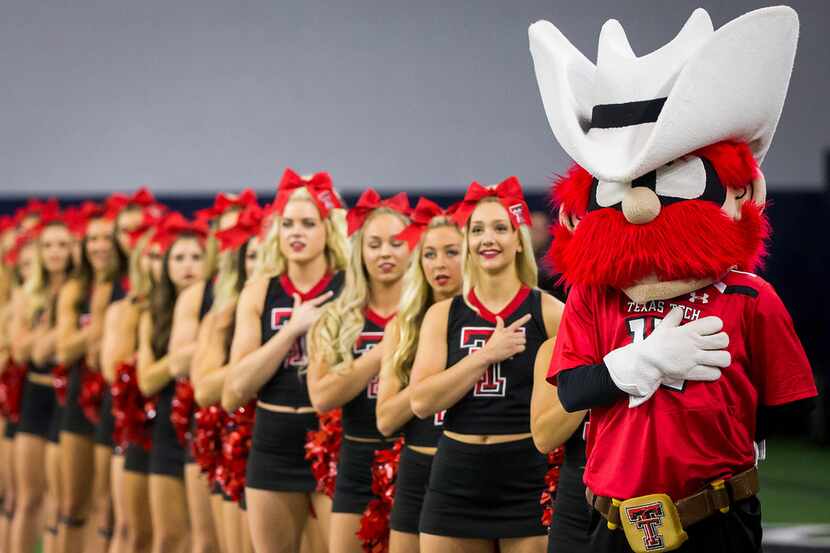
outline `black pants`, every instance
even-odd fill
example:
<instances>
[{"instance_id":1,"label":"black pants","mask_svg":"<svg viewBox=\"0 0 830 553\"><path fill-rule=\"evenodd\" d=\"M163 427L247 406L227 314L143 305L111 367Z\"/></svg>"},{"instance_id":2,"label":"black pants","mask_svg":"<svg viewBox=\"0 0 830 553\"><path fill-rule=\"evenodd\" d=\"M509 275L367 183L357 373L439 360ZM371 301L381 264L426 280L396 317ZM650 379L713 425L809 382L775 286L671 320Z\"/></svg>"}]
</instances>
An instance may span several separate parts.
<instances>
[{"instance_id":1,"label":"black pants","mask_svg":"<svg viewBox=\"0 0 830 553\"><path fill-rule=\"evenodd\" d=\"M686 529L688 540L676 552L681 553L699 552L704 553L754 553L762 551L761 546L762 531L761 526L761 512L760 503L755 496L734 504L727 514L718 513ZM590 542L587 552L596 553L627 553L631 551L622 529L609 531L605 519L595 510L592 515Z\"/></svg>"}]
</instances>

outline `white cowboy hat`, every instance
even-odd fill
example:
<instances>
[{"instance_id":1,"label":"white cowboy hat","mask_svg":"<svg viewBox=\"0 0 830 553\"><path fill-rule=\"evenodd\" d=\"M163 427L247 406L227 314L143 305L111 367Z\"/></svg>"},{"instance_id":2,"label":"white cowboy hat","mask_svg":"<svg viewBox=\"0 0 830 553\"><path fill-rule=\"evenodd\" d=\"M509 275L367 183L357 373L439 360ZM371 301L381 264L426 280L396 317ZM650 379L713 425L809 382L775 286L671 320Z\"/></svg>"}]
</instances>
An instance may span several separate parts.
<instances>
[{"instance_id":1,"label":"white cowboy hat","mask_svg":"<svg viewBox=\"0 0 830 553\"><path fill-rule=\"evenodd\" d=\"M629 182L696 149L726 139L747 141L759 165L768 149L781 113L791 74L798 35L798 17L794 10L783 5L749 12L714 31L707 11L697 8L676 37L665 46L640 58L634 55L621 24L612 18L601 29L596 66L580 53L554 25L543 20L529 27L530 52L549 124L563 149L594 177L606 181Z\"/></svg>"}]
</instances>

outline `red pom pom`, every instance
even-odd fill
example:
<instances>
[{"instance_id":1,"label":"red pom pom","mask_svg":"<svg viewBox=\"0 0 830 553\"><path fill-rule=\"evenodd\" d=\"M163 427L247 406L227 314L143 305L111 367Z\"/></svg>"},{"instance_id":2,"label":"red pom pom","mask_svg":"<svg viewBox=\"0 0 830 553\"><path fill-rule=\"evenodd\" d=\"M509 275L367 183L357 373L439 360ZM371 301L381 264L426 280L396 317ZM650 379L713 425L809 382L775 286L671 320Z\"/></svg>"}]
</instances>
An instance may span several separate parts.
<instances>
[{"instance_id":1,"label":"red pom pom","mask_svg":"<svg viewBox=\"0 0 830 553\"><path fill-rule=\"evenodd\" d=\"M15 364L10 361L7 367L0 376L0 405L4 417L15 423L19 422L21 408L22 396L26 375L26 370L25 366Z\"/></svg>"},{"instance_id":2,"label":"red pom pom","mask_svg":"<svg viewBox=\"0 0 830 553\"><path fill-rule=\"evenodd\" d=\"M542 524L546 527L550 527L554 513L554 501L560 475L560 468L564 460L564 447L560 447L548 453L548 459L549 469L545 476L545 488L541 495L540 503L543 507Z\"/></svg>"},{"instance_id":3,"label":"red pom pom","mask_svg":"<svg viewBox=\"0 0 830 553\"><path fill-rule=\"evenodd\" d=\"M251 446L256 402L254 399L245 406L238 409L230 416L223 430L221 467L217 469L217 478L226 493L234 501L238 501L244 490L246 481L245 477L247 460Z\"/></svg>"},{"instance_id":4,"label":"red pom pom","mask_svg":"<svg viewBox=\"0 0 830 553\"><path fill-rule=\"evenodd\" d=\"M204 408L198 409L194 416L196 425L195 434L192 439L191 446L192 455L202 472L206 474L211 485L219 479L222 454L222 432L229 419L227 414L218 404Z\"/></svg>"},{"instance_id":5,"label":"red pom pom","mask_svg":"<svg viewBox=\"0 0 830 553\"><path fill-rule=\"evenodd\" d=\"M311 462L312 472L317 482L316 490L333 498L340 449L342 442L342 412L338 409L318 415L319 429L315 431L308 431L305 447L305 458Z\"/></svg>"},{"instance_id":6,"label":"red pom pom","mask_svg":"<svg viewBox=\"0 0 830 553\"><path fill-rule=\"evenodd\" d=\"M116 375L111 390L113 400L112 411L114 419L114 442L117 447L125 448L130 444L138 445L149 451L151 444L151 433L150 425L155 416L155 400L147 400L141 393L138 387L135 365L128 363L121 363L116 368Z\"/></svg>"},{"instance_id":7,"label":"red pom pom","mask_svg":"<svg viewBox=\"0 0 830 553\"><path fill-rule=\"evenodd\" d=\"M53 385L57 401L60 406L65 406L66 402L66 398L69 372L65 365L59 364L52 368Z\"/></svg>"},{"instance_id":8,"label":"red pom pom","mask_svg":"<svg viewBox=\"0 0 830 553\"><path fill-rule=\"evenodd\" d=\"M103 377L100 372L93 371L84 367L82 374L81 388L79 392L78 403L87 419L94 424L98 424L102 418L100 412L104 389L106 385Z\"/></svg>"},{"instance_id":9,"label":"red pom pom","mask_svg":"<svg viewBox=\"0 0 830 553\"><path fill-rule=\"evenodd\" d=\"M182 447L188 447L188 443L191 439L191 419L195 406L195 401L194 390L189 379L180 379L176 381L175 393L172 401L170 419L177 436L179 442Z\"/></svg>"},{"instance_id":10,"label":"red pom pom","mask_svg":"<svg viewBox=\"0 0 830 553\"><path fill-rule=\"evenodd\" d=\"M389 545L389 523L395 490L395 482L400 459L400 453L403 446L403 438L397 440L392 448L376 451L373 464L371 469L372 477L371 488L377 499L371 500L362 515L357 536L361 540L364 553L384 553L388 551Z\"/></svg>"}]
</instances>

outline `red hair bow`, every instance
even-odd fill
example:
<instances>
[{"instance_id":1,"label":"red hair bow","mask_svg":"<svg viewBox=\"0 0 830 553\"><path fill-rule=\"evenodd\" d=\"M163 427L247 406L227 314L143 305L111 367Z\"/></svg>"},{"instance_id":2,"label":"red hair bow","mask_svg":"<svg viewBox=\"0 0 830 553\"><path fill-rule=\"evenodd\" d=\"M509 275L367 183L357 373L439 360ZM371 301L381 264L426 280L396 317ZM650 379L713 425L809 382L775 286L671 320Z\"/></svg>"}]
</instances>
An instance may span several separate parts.
<instances>
[{"instance_id":1,"label":"red hair bow","mask_svg":"<svg viewBox=\"0 0 830 553\"><path fill-rule=\"evenodd\" d=\"M250 188L245 188L239 195L220 193L216 196L213 206L196 212L196 218L199 220L211 220L224 214L228 209L235 208L245 209L248 206L257 202L256 193Z\"/></svg>"},{"instance_id":2,"label":"red hair bow","mask_svg":"<svg viewBox=\"0 0 830 553\"><path fill-rule=\"evenodd\" d=\"M2 215L0 218L0 234L4 233L9 230L15 228L15 221L13 217L6 215Z\"/></svg>"},{"instance_id":3,"label":"red hair bow","mask_svg":"<svg viewBox=\"0 0 830 553\"><path fill-rule=\"evenodd\" d=\"M41 217L50 214L56 214L59 210L59 204L57 199L53 197L45 201L37 199L30 199L25 206L17 210L15 214L16 223L20 223L24 219L29 216L36 216Z\"/></svg>"},{"instance_id":4,"label":"red hair bow","mask_svg":"<svg viewBox=\"0 0 830 553\"><path fill-rule=\"evenodd\" d=\"M215 236L219 243L220 251L239 248L251 238L259 234L264 216L265 211L256 204L252 204L245 209L239 216L235 225L225 230L217 232Z\"/></svg>"},{"instance_id":5,"label":"red hair bow","mask_svg":"<svg viewBox=\"0 0 830 553\"><path fill-rule=\"evenodd\" d=\"M407 194L402 192L384 200L374 189L370 187L361 195L356 204L347 214L348 233L349 237L362 227L369 215L376 209L383 207L390 209L403 215L409 217L412 212Z\"/></svg>"},{"instance_id":6,"label":"red hair bow","mask_svg":"<svg viewBox=\"0 0 830 553\"><path fill-rule=\"evenodd\" d=\"M517 177L511 176L499 184L493 187L485 187L474 181L469 187L464 198L453 216L456 223L461 227L465 226L474 209L481 200L488 197L496 197L508 212L513 227L517 228L521 225L528 225L530 221L529 209L525 200L521 186Z\"/></svg>"},{"instance_id":7,"label":"red hair bow","mask_svg":"<svg viewBox=\"0 0 830 553\"><path fill-rule=\"evenodd\" d=\"M143 212L143 217L141 223L134 229L128 232L128 238L132 247L135 247L138 241L146 232L160 224L164 217L165 213L163 209L145 209ZM158 204L153 204L154 207L162 207Z\"/></svg>"},{"instance_id":8,"label":"red hair bow","mask_svg":"<svg viewBox=\"0 0 830 553\"><path fill-rule=\"evenodd\" d=\"M202 220L189 221L177 211L169 214L163 219L151 241L152 244L158 244L162 252L166 252L173 244L182 233L189 233L197 235L202 240L206 239L208 232L208 228L206 222Z\"/></svg>"},{"instance_id":9,"label":"red hair bow","mask_svg":"<svg viewBox=\"0 0 830 553\"><path fill-rule=\"evenodd\" d=\"M4 261L7 264L12 266L17 264L21 250L34 240L36 236L33 228L29 230L21 233L16 237L14 245L6 252Z\"/></svg>"},{"instance_id":10,"label":"red hair bow","mask_svg":"<svg viewBox=\"0 0 830 553\"><path fill-rule=\"evenodd\" d=\"M399 240L403 240L407 242L410 250L414 250L432 219L439 216L452 215L457 209L459 205L458 203L452 205L446 210L442 209L439 205L425 197L420 197L417 204L410 217L410 224L400 233L395 238Z\"/></svg>"},{"instance_id":11,"label":"red hair bow","mask_svg":"<svg viewBox=\"0 0 830 553\"><path fill-rule=\"evenodd\" d=\"M329 213L332 209L342 208L343 206L333 188L331 177L327 172L319 172L306 179L287 167L277 189L277 193L274 203L274 210L277 214L282 215L284 208L291 196L297 189L305 187L308 191L322 218L327 218Z\"/></svg>"},{"instance_id":12,"label":"red hair bow","mask_svg":"<svg viewBox=\"0 0 830 553\"><path fill-rule=\"evenodd\" d=\"M145 186L140 188L130 196L119 193L114 193L106 200L106 204L109 209L119 212L124 208L130 205L135 205L143 208L147 208L156 204L156 200L151 191Z\"/></svg>"}]
</instances>

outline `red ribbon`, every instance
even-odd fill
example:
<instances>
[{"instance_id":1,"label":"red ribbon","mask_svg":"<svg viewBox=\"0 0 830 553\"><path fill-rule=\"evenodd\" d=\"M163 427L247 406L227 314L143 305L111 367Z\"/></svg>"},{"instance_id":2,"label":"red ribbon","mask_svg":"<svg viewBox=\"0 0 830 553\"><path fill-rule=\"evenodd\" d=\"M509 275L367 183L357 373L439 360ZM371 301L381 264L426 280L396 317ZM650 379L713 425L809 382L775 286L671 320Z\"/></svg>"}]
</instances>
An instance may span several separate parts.
<instances>
[{"instance_id":1,"label":"red ribbon","mask_svg":"<svg viewBox=\"0 0 830 553\"><path fill-rule=\"evenodd\" d=\"M220 193L216 196L212 207L200 210L196 212L196 219L208 221L221 216L229 209L234 208L238 208L243 209L252 204L256 204L257 201L256 194L251 188L245 188L239 195Z\"/></svg>"},{"instance_id":2,"label":"red ribbon","mask_svg":"<svg viewBox=\"0 0 830 553\"><path fill-rule=\"evenodd\" d=\"M11 265L13 266L17 264L21 250L27 246L36 236L34 232L30 228L30 230L22 233L17 236L14 244L5 254L4 260L7 265Z\"/></svg>"},{"instance_id":3,"label":"red ribbon","mask_svg":"<svg viewBox=\"0 0 830 553\"><path fill-rule=\"evenodd\" d=\"M376 209L383 207L393 210L407 217L411 214L411 209L408 197L405 192L401 192L387 199L382 199L378 192L370 187L361 195L356 204L347 214L348 234L350 236L363 226L369 215Z\"/></svg>"},{"instance_id":4,"label":"red ribbon","mask_svg":"<svg viewBox=\"0 0 830 553\"><path fill-rule=\"evenodd\" d=\"M430 223L435 217L444 216L451 216L458 208L459 204L457 203L444 210L439 205L425 197L420 197L417 204L410 217L410 224L400 233L395 238L399 240L403 240L408 243L410 251L414 250Z\"/></svg>"},{"instance_id":5,"label":"red ribbon","mask_svg":"<svg viewBox=\"0 0 830 553\"><path fill-rule=\"evenodd\" d=\"M143 208L148 208L157 204L156 200L151 191L146 187L141 187L136 192L129 196L121 193L113 193L106 201L107 208L119 212L124 208L131 205L139 206Z\"/></svg>"},{"instance_id":6,"label":"red ribbon","mask_svg":"<svg viewBox=\"0 0 830 553\"><path fill-rule=\"evenodd\" d=\"M471 183L453 218L459 227L464 227L479 202L483 199L489 197L496 197L508 212L513 227L517 228L521 225L528 225L530 221L529 209L525 200L519 180L513 175L494 187L485 187L476 182Z\"/></svg>"},{"instance_id":7,"label":"red ribbon","mask_svg":"<svg viewBox=\"0 0 830 553\"><path fill-rule=\"evenodd\" d=\"M7 215L2 215L0 218L0 234L2 234L9 230L13 229L15 226L15 222L14 217Z\"/></svg>"},{"instance_id":8,"label":"red ribbon","mask_svg":"<svg viewBox=\"0 0 830 553\"><path fill-rule=\"evenodd\" d=\"M37 199L30 199L25 206L17 210L14 216L16 225L18 224L27 217L32 215L41 217L47 214L59 212L59 204L57 198L49 198L48 200L44 201Z\"/></svg>"},{"instance_id":9,"label":"red ribbon","mask_svg":"<svg viewBox=\"0 0 830 553\"><path fill-rule=\"evenodd\" d=\"M283 211L291 196L297 189L305 187L308 191L313 202L320 212L321 218L326 219L331 210L343 207L333 187L330 175L325 172L319 172L306 179L287 167L278 186L274 206L275 213L282 215Z\"/></svg>"},{"instance_id":10,"label":"red ribbon","mask_svg":"<svg viewBox=\"0 0 830 553\"><path fill-rule=\"evenodd\" d=\"M235 225L227 229L217 232L215 235L219 243L220 251L233 250L237 249L247 242L251 237L259 235L265 213L263 209L256 204L251 204L245 208L239 216Z\"/></svg>"},{"instance_id":11,"label":"red ribbon","mask_svg":"<svg viewBox=\"0 0 830 553\"><path fill-rule=\"evenodd\" d=\"M166 252L181 234L186 233L191 233L203 240L207 238L208 230L207 223L203 220L188 221L179 212L173 212L166 215L158 227L156 232L151 240L151 244L158 244L162 252Z\"/></svg>"}]
</instances>

